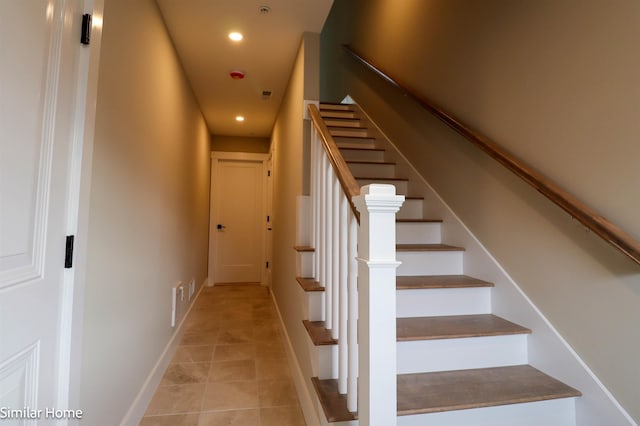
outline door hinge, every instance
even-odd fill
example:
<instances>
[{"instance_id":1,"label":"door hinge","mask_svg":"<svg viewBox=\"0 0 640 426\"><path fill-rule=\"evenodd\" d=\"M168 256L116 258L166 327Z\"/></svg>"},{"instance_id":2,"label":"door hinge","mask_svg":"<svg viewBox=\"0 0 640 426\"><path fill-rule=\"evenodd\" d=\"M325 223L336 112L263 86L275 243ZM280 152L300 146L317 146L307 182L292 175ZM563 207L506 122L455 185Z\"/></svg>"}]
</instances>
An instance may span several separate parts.
<instances>
[{"instance_id":1,"label":"door hinge","mask_svg":"<svg viewBox=\"0 0 640 426\"><path fill-rule=\"evenodd\" d=\"M267 220L268 224L270 221L270 217L271 216L267 215Z\"/></svg>"},{"instance_id":2,"label":"door hinge","mask_svg":"<svg viewBox=\"0 0 640 426\"><path fill-rule=\"evenodd\" d=\"M81 36L80 42L84 45L89 45L90 43L91 32L92 22L92 15L88 14L84 14L82 17Z\"/></svg>"},{"instance_id":3,"label":"door hinge","mask_svg":"<svg viewBox=\"0 0 640 426\"><path fill-rule=\"evenodd\" d=\"M269 263L267 260L266 265L267 270L269 267Z\"/></svg>"},{"instance_id":4,"label":"door hinge","mask_svg":"<svg viewBox=\"0 0 640 426\"><path fill-rule=\"evenodd\" d=\"M268 171L268 177L272 176L271 175L271 171L269 169Z\"/></svg>"},{"instance_id":5,"label":"door hinge","mask_svg":"<svg viewBox=\"0 0 640 426\"><path fill-rule=\"evenodd\" d=\"M65 260L64 267L67 269L72 268L73 264L73 259L74 239L74 235L68 235L70 236L66 236L65 255Z\"/></svg>"}]
</instances>

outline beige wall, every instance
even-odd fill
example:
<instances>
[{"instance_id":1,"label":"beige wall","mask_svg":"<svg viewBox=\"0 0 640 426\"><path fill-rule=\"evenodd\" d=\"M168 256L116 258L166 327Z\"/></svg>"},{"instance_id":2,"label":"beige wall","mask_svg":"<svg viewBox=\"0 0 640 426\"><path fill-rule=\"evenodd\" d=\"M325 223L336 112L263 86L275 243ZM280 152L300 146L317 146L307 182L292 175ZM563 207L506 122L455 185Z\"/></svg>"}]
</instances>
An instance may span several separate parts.
<instances>
[{"instance_id":1,"label":"beige wall","mask_svg":"<svg viewBox=\"0 0 640 426\"><path fill-rule=\"evenodd\" d=\"M106 2L102 45L90 203L80 406L85 412L84 425L119 425L174 331L170 326L170 287L180 281L187 283L193 278L199 286L206 279L208 239L209 134L166 32L154 0L111 0Z\"/></svg>"},{"instance_id":2,"label":"beige wall","mask_svg":"<svg viewBox=\"0 0 640 426\"><path fill-rule=\"evenodd\" d=\"M232 136L212 135L211 140L211 151L234 152L263 153L269 153L270 142L269 138Z\"/></svg>"},{"instance_id":3,"label":"beige wall","mask_svg":"<svg viewBox=\"0 0 640 426\"><path fill-rule=\"evenodd\" d=\"M305 33L289 81L288 87L278 114L274 128L271 147L273 155L274 173L273 206L274 211L273 260L273 293L284 321L286 329L297 356L307 388L313 392L310 380L312 374L309 351L309 338L302 324L302 320L306 318L305 305L306 295L301 290L296 280L296 254L293 248L296 244L296 197L303 194L303 157L307 149L303 146L306 139L304 134L308 124L303 124L303 118L305 94L318 90L317 70L312 76L305 75L305 63L318 60L318 34Z\"/></svg>"},{"instance_id":4,"label":"beige wall","mask_svg":"<svg viewBox=\"0 0 640 426\"><path fill-rule=\"evenodd\" d=\"M348 93L364 107L502 265L636 421L640 421L640 398L636 388L640 380L640 268L573 222L569 217L412 103L345 56L339 44L351 43L353 47L420 93L433 99L525 160L640 239L640 190L639 145L640 77L640 3L634 0L542 1L515 2L507 0L475 2L428 0L398 2L389 0L337 0L322 35L321 99L336 102Z\"/></svg>"}]
</instances>

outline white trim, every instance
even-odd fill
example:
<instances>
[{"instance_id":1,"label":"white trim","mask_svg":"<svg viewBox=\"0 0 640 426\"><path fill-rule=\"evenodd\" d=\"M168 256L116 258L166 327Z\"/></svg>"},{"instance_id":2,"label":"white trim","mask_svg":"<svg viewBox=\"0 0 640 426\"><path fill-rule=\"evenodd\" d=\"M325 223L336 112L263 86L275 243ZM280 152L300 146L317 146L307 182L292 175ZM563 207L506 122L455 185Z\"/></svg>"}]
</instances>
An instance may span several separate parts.
<instances>
[{"instance_id":1,"label":"white trim","mask_svg":"<svg viewBox=\"0 0 640 426\"><path fill-rule=\"evenodd\" d=\"M187 319L197 300L209 279L205 278L189 307L157 361L147 377L124 417L120 423L120 426L138 426L160 382L168 366L176 351L184 330L183 329Z\"/></svg>"},{"instance_id":2,"label":"white trim","mask_svg":"<svg viewBox=\"0 0 640 426\"><path fill-rule=\"evenodd\" d=\"M280 328L284 337L286 353L300 404L305 420L307 426L320 426L320 420L315 409L315 396L310 395L309 388L307 385L306 380L299 363L292 343L287 332L278 304L273 292L270 292L278 317L280 324Z\"/></svg>"},{"instance_id":3,"label":"white trim","mask_svg":"<svg viewBox=\"0 0 640 426\"><path fill-rule=\"evenodd\" d=\"M209 279L208 286L215 286L215 248L216 250L214 214L215 200L217 185L215 178L218 168L217 163L221 160L230 160L254 162L261 162L263 171L267 170L267 164L271 154L235 152L231 152L211 151L211 158L210 193L209 230L209 247L208 270ZM266 225L263 230L265 232L260 232L262 265L261 272L261 285L266 285L266 269L264 266L267 258L266 249ZM262 174L262 190L263 194L262 207L262 213L263 223L266 224L267 200L267 180L266 173Z\"/></svg>"},{"instance_id":4,"label":"white trim","mask_svg":"<svg viewBox=\"0 0 640 426\"><path fill-rule=\"evenodd\" d=\"M303 119L306 120L310 120L311 118L309 112L309 105L314 105L319 108L320 102L319 100L306 100L305 98L304 102Z\"/></svg>"},{"instance_id":5,"label":"white trim","mask_svg":"<svg viewBox=\"0 0 640 426\"><path fill-rule=\"evenodd\" d=\"M73 131L67 184L69 188L67 206L66 235L75 235L73 268L64 270L60 301L60 346L57 377L58 387L56 406L60 409L79 409L81 370L85 280L86 272L86 255L90 192L98 85L98 78L101 47L104 0L84 0L82 5L83 13L90 13L93 18L91 45L79 47L80 51L78 55L75 108L72 112L74 116ZM68 418L58 421L59 426L70 424Z\"/></svg>"}]
</instances>

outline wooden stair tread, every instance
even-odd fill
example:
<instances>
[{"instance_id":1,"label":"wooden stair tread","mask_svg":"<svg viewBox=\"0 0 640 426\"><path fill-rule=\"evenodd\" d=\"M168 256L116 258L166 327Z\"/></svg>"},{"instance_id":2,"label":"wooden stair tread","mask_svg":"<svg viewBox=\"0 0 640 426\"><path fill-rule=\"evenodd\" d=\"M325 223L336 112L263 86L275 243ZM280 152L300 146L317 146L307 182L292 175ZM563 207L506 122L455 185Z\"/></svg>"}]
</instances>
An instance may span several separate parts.
<instances>
[{"instance_id":1,"label":"wooden stair tread","mask_svg":"<svg viewBox=\"0 0 640 426\"><path fill-rule=\"evenodd\" d=\"M326 327L326 323L323 321L314 321L302 320L303 323L311 339L315 346L332 345L337 345L337 340L332 337L330 331Z\"/></svg>"},{"instance_id":2,"label":"wooden stair tread","mask_svg":"<svg viewBox=\"0 0 640 426\"><path fill-rule=\"evenodd\" d=\"M319 104L321 110L323 106L332 107L343 107L354 108L356 104L351 103L331 102L322 102Z\"/></svg>"},{"instance_id":3,"label":"wooden stair tread","mask_svg":"<svg viewBox=\"0 0 640 426\"><path fill-rule=\"evenodd\" d=\"M296 277L297 282L298 282L304 291L308 292L321 291L325 291L325 288L317 281L313 279L315 278Z\"/></svg>"},{"instance_id":4,"label":"wooden stair tread","mask_svg":"<svg viewBox=\"0 0 640 426\"><path fill-rule=\"evenodd\" d=\"M396 251L465 251L465 249L461 247L458 247L445 244L396 244Z\"/></svg>"},{"instance_id":5,"label":"wooden stair tread","mask_svg":"<svg viewBox=\"0 0 640 426\"><path fill-rule=\"evenodd\" d=\"M506 367L408 374L398 375L398 415L409 415L504 405L581 396L580 392L528 365Z\"/></svg>"},{"instance_id":6,"label":"wooden stair tread","mask_svg":"<svg viewBox=\"0 0 640 426\"><path fill-rule=\"evenodd\" d=\"M481 280L465 275L430 275L426 276L396 276L396 289L401 290L428 289L454 288L494 287L493 283Z\"/></svg>"},{"instance_id":7,"label":"wooden stair tread","mask_svg":"<svg viewBox=\"0 0 640 426\"><path fill-rule=\"evenodd\" d=\"M313 252L315 251L314 247L308 246L294 246L294 249L298 252Z\"/></svg>"},{"instance_id":8,"label":"wooden stair tread","mask_svg":"<svg viewBox=\"0 0 640 426\"><path fill-rule=\"evenodd\" d=\"M334 140L338 141L342 139L353 140L365 140L376 141L376 138L371 136L359 135L342 135L340 136L333 136ZM351 127L349 128L356 129L361 129L358 127Z\"/></svg>"},{"instance_id":9,"label":"wooden stair tread","mask_svg":"<svg viewBox=\"0 0 640 426\"><path fill-rule=\"evenodd\" d=\"M409 341L426 340L496 336L520 334L530 334L531 330L491 314L480 314L476 315L465 315L403 318L398 318L396 321L397 341Z\"/></svg>"},{"instance_id":10,"label":"wooden stair tread","mask_svg":"<svg viewBox=\"0 0 640 426\"><path fill-rule=\"evenodd\" d=\"M357 180L369 180L390 181L406 181L410 180L408 178L396 177L367 177L355 176L353 177Z\"/></svg>"},{"instance_id":11,"label":"wooden stair tread","mask_svg":"<svg viewBox=\"0 0 640 426\"><path fill-rule=\"evenodd\" d=\"M347 406L347 400L346 395L338 393L338 381L335 379L329 379L321 380L317 377L312 377L312 382L317 394L327 420L329 423L357 420L357 414L348 411Z\"/></svg>"},{"instance_id":12,"label":"wooden stair tread","mask_svg":"<svg viewBox=\"0 0 640 426\"><path fill-rule=\"evenodd\" d=\"M396 223L442 223L443 221L444 220L438 219L396 219Z\"/></svg>"},{"instance_id":13,"label":"wooden stair tread","mask_svg":"<svg viewBox=\"0 0 640 426\"><path fill-rule=\"evenodd\" d=\"M368 128L366 127L357 127L341 126L329 125L326 127L330 130L368 130ZM339 136L342 137L344 136Z\"/></svg>"},{"instance_id":14,"label":"wooden stair tread","mask_svg":"<svg viewBox=\"0 0 640 426\"><path fill-rule=\"evenodd\" d=\"M368 147L364 146L362 147L339 147L339 150L352 150L359 151L357 150L366 151L384 151L386 150L382 148ZM345 136L341 136L339 137L343 137Z\"/></svg>"},{"instance_id":15,"label":"wooden stair tread","mask_svg":"<svg viewBox=\"0 0 640 426\"><path fill-rule=\"evenodd\" d=\"M362 121L362 119L358 117L326 117L322 117L329 121L346 122L358 121ZM352 111L346 111L345 112L349 113ZM334 110L330 112L337 112ZM322 116L322 111L321 114Z\"/></svg>"},{"instance_id":16,"label":"wooden stair tread","mask_svg":"<svg viewBox=\"0 0 640 426\"><path fill-rule=\"evenodd\" d=\"M374 161L354 160L349 160L345 162L348 164L362 164L383 165L396 165L396 163L395 162L383 161Z\"/></svg>"}]
</instances>

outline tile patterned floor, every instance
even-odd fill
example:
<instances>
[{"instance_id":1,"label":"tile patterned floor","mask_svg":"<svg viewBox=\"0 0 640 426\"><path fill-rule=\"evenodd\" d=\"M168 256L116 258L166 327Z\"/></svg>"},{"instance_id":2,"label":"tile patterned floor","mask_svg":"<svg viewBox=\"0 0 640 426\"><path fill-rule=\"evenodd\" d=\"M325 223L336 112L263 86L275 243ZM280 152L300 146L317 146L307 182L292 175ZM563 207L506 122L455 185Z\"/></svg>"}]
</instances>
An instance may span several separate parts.
<instances>
[{"instance_id":1,"label":"tile patterned floor","mask_svg":"<svg viewBox=\"0 0 640 426\"><path fill-rule=\"evenodd\" d=\"M304 420L296 394L279 329L276 312L271 299L265 288L258 285L226 285L204 288L187 320L185 333L175 354L139 426L305 426Z\"/></svg>"}]
</instances>

